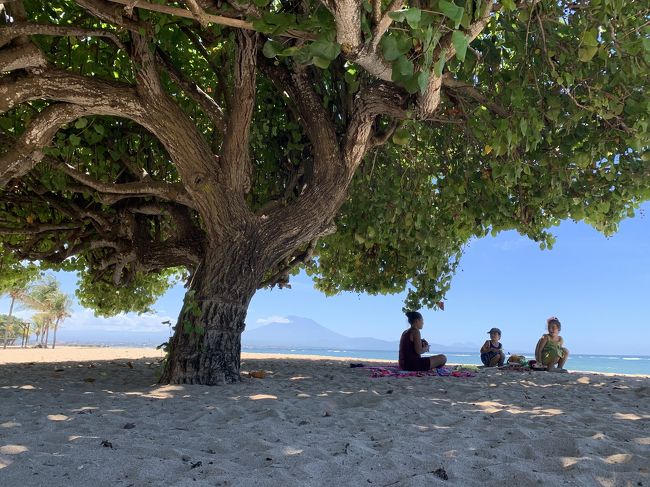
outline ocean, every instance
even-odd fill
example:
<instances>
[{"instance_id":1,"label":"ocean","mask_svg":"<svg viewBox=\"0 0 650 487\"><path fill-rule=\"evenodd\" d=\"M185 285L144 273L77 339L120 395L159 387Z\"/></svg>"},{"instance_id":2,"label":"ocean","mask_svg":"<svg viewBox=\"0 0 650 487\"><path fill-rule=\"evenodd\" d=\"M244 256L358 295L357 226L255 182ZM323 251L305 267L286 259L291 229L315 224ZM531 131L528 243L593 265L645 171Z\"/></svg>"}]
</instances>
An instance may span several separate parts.
<instances>
[{"instance_id":1,"label":"ocean","mask_svg":"<svg viewBox=\"0 0 650 487\"><path fill-rule=\"evenodd\" d=\"M565 366L569 371L587 371L611 373L650 375L650 356L639 355L635 356L582 354L572 354ZM242 347L242 352L261 353L269 353L305 355L317 355L337 357L353 357L361 359L380 359L397 361L398 357L397 351L340 350L335 349L267 348L256 348ZM480 355L467 352L445 352L450 363L456 363L481 365ZM534 357L534 352L526 355L529 359Z\"/></svg>"}]
</instances>

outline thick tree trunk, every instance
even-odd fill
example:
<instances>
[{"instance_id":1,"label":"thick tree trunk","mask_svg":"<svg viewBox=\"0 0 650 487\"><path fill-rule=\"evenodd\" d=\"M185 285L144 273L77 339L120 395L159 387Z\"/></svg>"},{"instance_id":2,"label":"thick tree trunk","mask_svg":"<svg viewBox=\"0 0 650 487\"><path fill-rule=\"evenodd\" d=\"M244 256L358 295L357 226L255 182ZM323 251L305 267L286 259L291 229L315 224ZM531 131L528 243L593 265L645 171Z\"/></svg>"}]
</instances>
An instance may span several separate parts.
<instances>
[{"instance_id":1,"label":"thick tree trunk","mask_svg":"<svg viewBox=\"0 0 650 487\"><path fill-rule=\"evenodd\" d=\"M195 273L181 310L169 348L160 383L218 385L240 381L241 334L244 329L248 306L263 275L263 266L258 259L259 252L253 248L257 239L250 238L245 245L233 243L231 248L209 251Z\"/></svg>"}]
</instances>

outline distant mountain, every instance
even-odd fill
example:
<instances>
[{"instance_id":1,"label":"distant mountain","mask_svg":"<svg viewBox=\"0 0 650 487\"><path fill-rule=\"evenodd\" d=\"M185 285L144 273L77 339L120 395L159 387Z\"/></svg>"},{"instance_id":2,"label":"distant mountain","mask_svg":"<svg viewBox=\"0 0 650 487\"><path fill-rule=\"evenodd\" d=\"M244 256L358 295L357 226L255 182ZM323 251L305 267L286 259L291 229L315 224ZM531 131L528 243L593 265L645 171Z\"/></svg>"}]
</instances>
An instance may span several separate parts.
<instances>
[{"instance_id":1,"label":"distant mountain","mask_svg":"<svg viewBox=\"0 0 650 487\"><path fill-rule=\"evenodd\" d=\"M293 316L285 317L290 322L274 322L255 329L245 330L242 335L242 346L254 348L307 348L353 350L375 350L388 351L399 350L399 340L388 341L367 337L359 338L346 336L333 331L308 318ZM471 344L457 344L460 348L456 348L430 343L431 352L475 350L477 347Z\"/></svg>"}]
</instances>

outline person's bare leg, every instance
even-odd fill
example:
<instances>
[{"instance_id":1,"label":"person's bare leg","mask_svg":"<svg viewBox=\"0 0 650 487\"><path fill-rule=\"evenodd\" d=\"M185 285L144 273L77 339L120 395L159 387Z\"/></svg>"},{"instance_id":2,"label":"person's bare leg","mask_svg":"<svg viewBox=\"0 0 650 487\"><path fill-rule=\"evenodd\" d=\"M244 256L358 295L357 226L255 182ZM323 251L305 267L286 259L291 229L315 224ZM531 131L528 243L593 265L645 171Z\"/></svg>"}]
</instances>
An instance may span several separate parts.
<instances>
[{"instance_id":1,"label":"person's bare leg","mask_svg":"<svg viewBox=\"0 0 650 487\"><path fill-rule=\"evenodd\" d=\"M490 367L494 367L498 365L500 361L500 357L501 357L498 353L497 355L493 357L490 361L488 365Z\"/></svg>"},{"instance_id":2,"label":"person's bare leg","mask_svg":"<svg viewBox=\"0 0 650 487\"><path fill-rule=\"evenodd\" d=\"M569 352L568 349L564 348L562 348L563 353L563 357L559 359L558 364L558 368L559 368L563 369L566 362L569 356Z\"/></svg>"},{"instance_id":3,"label":"person's bare leg","mask_svg":"<svg viewBox=\"0 0 650 487\"><path fill-rule=\"evenodd\" d=\"M431 370L432 369L445 365L447 358L444 354L441 354L430 357Z\"/></svg>"},{"instance_id":4,"label":"person's bare leg","mask_svg":"<svg viewBox=\"0 0 650 487\"><path fill-rule=\"evenodd\" d=\"M503 366L505 362L505 354L501 351L500 350L498 357L499 357L498 366Z\"/></svg>"}]
</instances>

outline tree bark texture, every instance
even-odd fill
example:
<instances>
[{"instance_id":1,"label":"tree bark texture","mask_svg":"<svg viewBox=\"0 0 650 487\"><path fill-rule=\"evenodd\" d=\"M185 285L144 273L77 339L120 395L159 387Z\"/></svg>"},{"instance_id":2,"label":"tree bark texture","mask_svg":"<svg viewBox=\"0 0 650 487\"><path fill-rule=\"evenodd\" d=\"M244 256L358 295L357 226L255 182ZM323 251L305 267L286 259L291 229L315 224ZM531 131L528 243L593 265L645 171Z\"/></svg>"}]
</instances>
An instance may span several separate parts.
<instances>
[{"instance_id":1,"label":"tree bark texture","mask_svg":"<svg viewBox=\"0 0 650 487\"><path fill-rule=\"evenodd\" d=\"M212 250L201 263L193 278L171 339L163 373L160 383L219 385L239 381L241 342L248 306L261 279L264 267L257 259L256 240L247 239L242 243L233 242L225 248Z\"/></svg>"}]
</instances>

